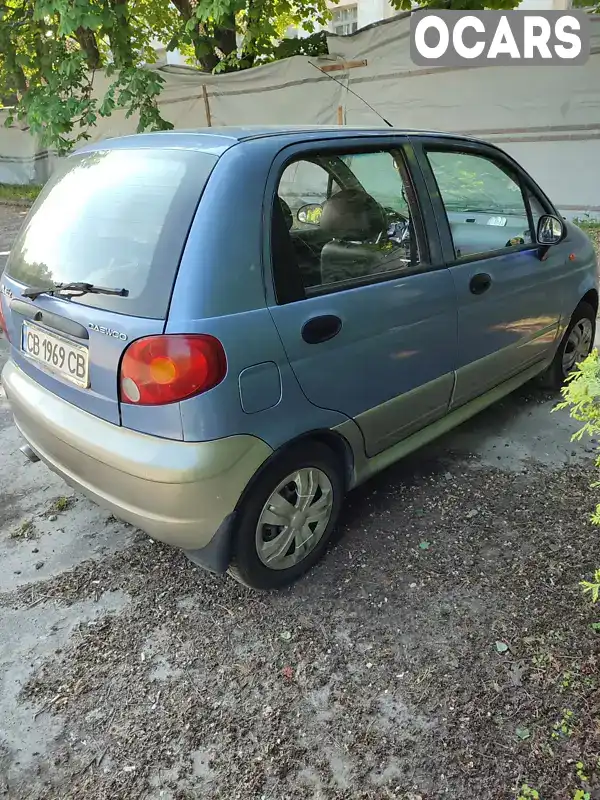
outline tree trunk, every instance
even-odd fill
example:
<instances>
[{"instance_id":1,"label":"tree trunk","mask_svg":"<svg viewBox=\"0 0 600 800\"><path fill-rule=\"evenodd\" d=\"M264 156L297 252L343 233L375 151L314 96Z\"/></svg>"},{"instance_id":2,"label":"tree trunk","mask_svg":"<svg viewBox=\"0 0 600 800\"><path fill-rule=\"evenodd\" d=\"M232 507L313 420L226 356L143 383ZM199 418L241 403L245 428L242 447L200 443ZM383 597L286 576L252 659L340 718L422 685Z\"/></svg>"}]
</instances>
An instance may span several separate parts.
<instances>
[{"instance_id":1,"label":"tree trunk","mask_svg":"<svg viewBox=\"0 0 600 800\"><path fill-rule=\"evenodd\" d=\"M217 47L227 56L234 52L237 49L235 16L232 14L224 19L215 30L214 36Z\"/></svg>"},{"instance_id":2,"label":"tree trunk","mask_svg":"<svg viewBox=\"0 0 600 800\"><path fill-rule=\"evenodd\" d=\"M186 23L192 17L193 11L190 0L172 0L174 5L177 9Z\"/></svg>"},{"instance_id":3,"label":"tree trunk","mask_svg":"<svg viewBox=\"0 0 600 800\"><path fill-rule=\"evenodd\" d=\"M100 68L101 64L101 57L93 31L79 26L75 33L76 38L82 51L85 53L88 66L92 71Z\"/></svg>"},{"instance_id":4,"label":"tree trunk","mask_svg":"<svg viewBox=\"0 0 600 800\"><path fill-rule=\"evenodd\" d=\"M208 72L213 72L220 62L220 60L216 53L210 52L207 54L198 54L197 50L195 45L196 56L198 60L203 71Z\"/></svg>"},{"instance_id":5,"label":"tree trunk","mask_svg":"<svg viewBox=\"0 0 600 800\"><path fill-rule=\"evenodd\" d=\"M204 29L204 27L201 23L197 23L189 33L193 45L196 58L203 70L211 73L219 63L219 59L212 48L212 43L210 43ZM191 4L190 0L172 0L173 4L179 12L184 22L187 23L193 16L194 10ZM208 46L211 50L206 50Z\"/></svg>"},{"instance_id":6,"label":"tree trunk","mask_svg":"<svg viewBox=\"0 0 600 800\"><path fill-rule=\"evenodd\" d=\"M237 46L235 16L232 14L224 19L209 33L202 23L198 23L190 33L196 58L204 71L212 72L217 67L221 60L214 48L218 48L226 57L235 51ZM193 16L194 10L189 0L171 0L179 12L184 22L188 22Z\"/></svg>"}]
</instances>

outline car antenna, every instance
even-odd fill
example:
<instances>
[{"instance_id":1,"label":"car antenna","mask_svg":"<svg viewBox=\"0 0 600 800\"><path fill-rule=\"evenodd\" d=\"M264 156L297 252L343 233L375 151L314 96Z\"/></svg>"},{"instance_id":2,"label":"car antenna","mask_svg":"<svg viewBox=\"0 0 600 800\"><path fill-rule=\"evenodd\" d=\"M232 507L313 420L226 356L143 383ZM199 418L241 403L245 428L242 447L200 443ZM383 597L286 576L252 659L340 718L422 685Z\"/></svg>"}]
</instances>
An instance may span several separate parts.
<instances>
[{"instance_id":1,"label":"car antenna","mask_svg":"<svg viewBox=\"0 0 600 800\"><path fill-rule=\"evenodd\" d=\"M395 127L386 119L360 95L348 86L346 86L340 81L319 67L311 61L308 61L309 64L324 74L324 75L340 85L359 99L382 120L385 124L391 128Z\"/></svg>"}]
</instances>

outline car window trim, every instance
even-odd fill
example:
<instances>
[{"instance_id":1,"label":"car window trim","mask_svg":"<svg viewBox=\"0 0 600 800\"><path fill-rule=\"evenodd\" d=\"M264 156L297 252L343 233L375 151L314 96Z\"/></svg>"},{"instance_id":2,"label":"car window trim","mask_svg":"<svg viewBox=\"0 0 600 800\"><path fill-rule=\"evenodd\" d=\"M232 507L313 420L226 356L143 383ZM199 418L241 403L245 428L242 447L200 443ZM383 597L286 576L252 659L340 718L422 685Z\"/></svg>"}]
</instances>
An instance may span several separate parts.
<instances>
[{"instance_id":1,"label":"car window trim","mask_svg":"<svg viewBox=\"0 0 600 800\"><path fill-rule=\"evenodd\" d=\"M495 258L499 258L527 251L536 252L539 250L539 246L535 244L526 244L522 245L517 245L506 248L484 251L458 258L447 262L448 268L480 261L485 261Z\"/></svg>"},{"instance_id":2,"label":"car window trim","mask_svg":"<svg viewBox=\"0 0 600 800\"><path fill-rule=\"evenodd\" d=\"M535 242L536 234L530 201L525 191L526 187L548 213L558 213L550 200L532 178L512 157L492 144L457 138L431 137L424 137L415 138L417 158L421 167L426 184L432 180L433 185L427 187L437 216L442 220L443 231L439 230L442 246L446 253L445 264L448 267L515 253L540 249ZM428 151L454 152L483 157L494 163L499 162L504 164L512 178L517 180L526 212L533 242L501 248L456 258L456 252L445 205L442 199L435 174L427 156Z\"/></svg>"},{"instance_id":3,"label":"car window trim","mask_svg":"<svg viewBox=\"0 0 600 800\"><path fill-rule=\"evenodd\" d=\"M377 276L370 275L338 282L305 289L305 299L309 299L334 294L343 291L348 291L354 289L359 289L364 287L411 277L418 274L422 274L425 270L415 268L398 269L376 275ZM432 270L426 270L428 273Z\"/></svg>"},{"instance_id":4,"label":"car window trim","mask_svg":"<svg viewBox=\"0 0 600 800\"><path fill-rule=\"evenodd\" d=\"M355 137L313 140L286 146L274 157L266 184L263 219L263 236L265 264L270 265L272 295L268 299L279 305L389 281L446 268L440 256L433 264L431 257L432 250L440 250L430 241L431 229L426 222L426 213L422 206L422 192L416 184L408 153L411 145L408 135L402 136L369 137L368 141ZM281 302L280 297L286 293L278 290L276 277L282 270L274 265L272 239L272 210L282 173L293 162L301 159L323 154L323 149L336 155L383 152L396 153L402 160L403 177L407 179L406 189L410 191L412 204L416 210L418 223L415 227L421 259L416 268L405 270L396 270L376 276L365 276L364 280L358 279L309 291L305 287L302 297ZM299 272L297 261L291 268Z\"/></svg>"}]
</instances>

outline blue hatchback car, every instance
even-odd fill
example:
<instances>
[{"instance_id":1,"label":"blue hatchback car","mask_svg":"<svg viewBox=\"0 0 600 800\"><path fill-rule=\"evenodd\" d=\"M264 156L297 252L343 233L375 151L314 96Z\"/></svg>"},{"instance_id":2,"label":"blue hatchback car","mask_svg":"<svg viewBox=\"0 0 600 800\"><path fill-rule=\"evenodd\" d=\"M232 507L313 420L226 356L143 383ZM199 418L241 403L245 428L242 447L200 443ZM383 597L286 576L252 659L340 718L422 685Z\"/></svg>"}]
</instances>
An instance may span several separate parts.
<instances>
[{"instance_id":1,"label":"blue hatchback car","mask_svg":"<svg viewBox=\"0 0 600 800\"><path fill-rule=\"evenodd\" d=\"M339 128L228 129L134 135L87 146L65 159L29 213L1 277L0 308L11 351L1 378L28 456L45 462L75 488L150 535L182 549L196 563L260 589L278 588L298 578L324 554L346 493L377 472L538 375L555 388L592 347L598 303L596 258L591 242L580 229L562 219L550 199L519 164L495 146L466 137L427 132Z\"/></svg>"}]
</instances>

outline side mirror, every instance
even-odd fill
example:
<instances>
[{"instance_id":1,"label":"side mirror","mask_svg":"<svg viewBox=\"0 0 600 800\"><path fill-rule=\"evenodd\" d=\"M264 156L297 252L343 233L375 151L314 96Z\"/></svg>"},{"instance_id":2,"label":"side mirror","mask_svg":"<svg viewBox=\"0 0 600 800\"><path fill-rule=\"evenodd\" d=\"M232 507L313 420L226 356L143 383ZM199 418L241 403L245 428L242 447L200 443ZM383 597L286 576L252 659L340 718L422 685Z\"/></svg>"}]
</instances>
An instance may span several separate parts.
<instances>
[{"instance_id":1,"label":"side mirror","mask_svg":"<svg viewBox=\"0 0 600 800\"><path fill-rule=\"evenodd\" d=\"M322 204L307 204L299 208L297 212L297 218L299 222L306 224L319 225L323 209Z\"/></svg>"},{"instance_id":2,"label":"side mirror","mask_svg":"<svg viewBox=\"0 0 600 800\"><path fill-rule=\"evenodd\" d=\"M538 220L537 233L537 244L544 246L550 246L558 244L565 238L567 231L565 224L563 220L553 215L544 215Z\"/></svg>"}]
</instances>

